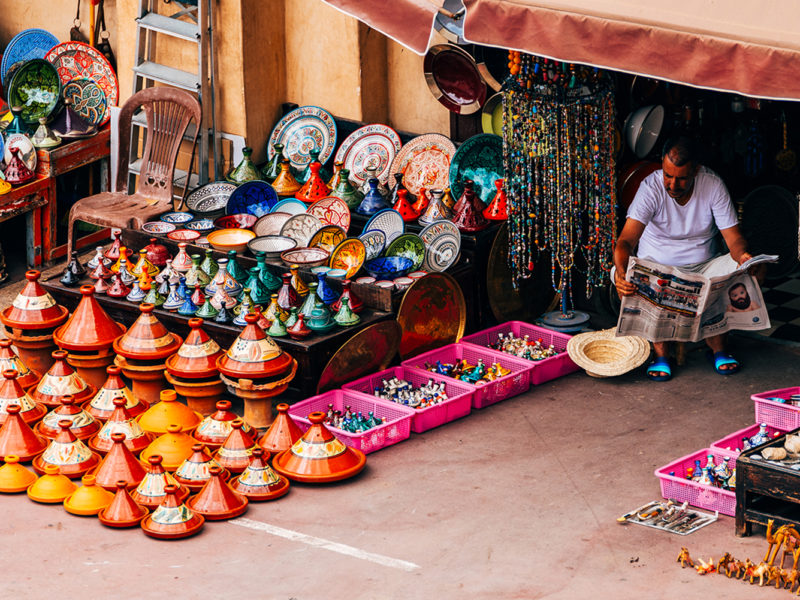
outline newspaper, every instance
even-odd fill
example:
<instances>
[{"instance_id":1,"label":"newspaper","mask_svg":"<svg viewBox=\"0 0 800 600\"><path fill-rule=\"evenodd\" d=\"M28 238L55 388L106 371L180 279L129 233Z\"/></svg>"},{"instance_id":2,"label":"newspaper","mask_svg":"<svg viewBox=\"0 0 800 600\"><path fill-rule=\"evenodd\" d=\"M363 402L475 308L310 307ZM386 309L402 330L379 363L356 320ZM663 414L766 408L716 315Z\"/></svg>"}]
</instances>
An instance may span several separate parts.
<instances>
[{"instance_id":1,"label":"newspaper","mask_svg":"<svg viewBox=\"0 0 800 600\"><path fill-rule=\"evenodd\" d=\"M734 272L727 275L709 278L701 274L683 272L679 269L636 257L630 259L625 279L636 284L637 289L633 295L623 297L617 327L617 336L636 335L652 341L697 341L735 329L754 331L770 328L770 321L759 285L746 270L753 265L766 262L777 262L778 255L758 255L739 266Z\"/></svg>"}]
</instances>

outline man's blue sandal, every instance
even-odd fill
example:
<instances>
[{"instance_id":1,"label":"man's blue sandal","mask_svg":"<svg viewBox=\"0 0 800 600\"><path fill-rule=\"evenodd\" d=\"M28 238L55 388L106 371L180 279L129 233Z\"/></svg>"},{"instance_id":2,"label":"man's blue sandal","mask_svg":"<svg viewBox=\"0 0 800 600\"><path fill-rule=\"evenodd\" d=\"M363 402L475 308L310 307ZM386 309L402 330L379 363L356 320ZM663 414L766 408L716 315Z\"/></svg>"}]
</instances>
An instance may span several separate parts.
<instances>
[{"instance_id":1,"label":"man's blue sandal","mask_svg":"<svg viewBox=\"0 0 800 600\"><path fill-rule=\"evenodd\" d=\"M646 374L649 379L653 381L667 381L671 379L672 375L668 357L657 356L652 363L648 366Z\"/></svg>"},{"instance_id":2,"label":"man's blue sandal","mask_svg":"<svg viewBox=\"0 0 800 600\"><path fill-rule=\"evenodd\" d=\"M726 351L717 352L712 354L709 350L708 354L709 360L713 361L715 371L720 374L726 376L738 373L741 369L741 364ZM731 365L731 367L723 369L724 365Z\"/></svg>"}]
</instances>

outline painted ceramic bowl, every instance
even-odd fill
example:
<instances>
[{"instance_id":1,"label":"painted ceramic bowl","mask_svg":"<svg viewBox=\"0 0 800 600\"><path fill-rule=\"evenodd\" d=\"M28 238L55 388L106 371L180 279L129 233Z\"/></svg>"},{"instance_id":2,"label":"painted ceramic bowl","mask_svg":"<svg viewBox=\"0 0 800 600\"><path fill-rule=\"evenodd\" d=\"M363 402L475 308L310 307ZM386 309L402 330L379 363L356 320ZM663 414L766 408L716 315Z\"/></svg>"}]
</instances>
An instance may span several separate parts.
<instances>
[{"instance_id":1,"label":"painted ceramic bowl","mask_svg":"<svg viewBox=\"0 0 800 600\"><path fill-rule=\"evenodd\" d=\"M56 68L46 60L37 58L27 61L15 71L8 84L8 100L10 106L22 106L21 119L28 124L37 124L40 117L48 118L56 109L60 100L61 90L61 82Z\"/></svg>"},{"instance_id":2,"label":"painted ceramic bowl","mask_svg":"<svg viewBox=\"0 0 800 600\"><path fill-rule=\"evenodd\" d=\"M213 218L224 213L228 200L230 196L237 186L234 184L223 181L215 181L202 185L191 192L186 199L186 205L188 209L198 217Z\"/></svg>"},{"instance_id":3,"label":"painted ceramic bowl","mask_svg":"<svg viewBox=\"0 0 800 600\"><path fill-rule=\"evenodd\" d=\"M391 257L379 257L366 262L363 267L369 274L379 280L392 280L398 277L404 276L413 268L414 262L409 258L402 256L393 256Z\"/></svg>"},{"instance_id":4,"label":"painted ceramic bowl","mask_svg":"<svg viewBox=\"0 0 800 600\"><path fill-rule=\"evenodd\" d=\"M392 281L386 280L375 281L374 285L381 288L392 289L394 289L394 284Z\"/></svg>"},{"instance_id":5,"label":"painted ceramic bowl","mask_svg":"<svg viewBox=\"0 0 800 600\"><path fill-rule=\"evenodd\" d=\"M237 228L229 228L227 229L218 229L207 234L207 238L210 245L215 249L219 251L226 251L234 250L241 253L247 246L248 242L255 238L255 234L252 230Z\"/></svg>"},{"instance_id":6,"label":"painted ceramic bowl","mask_svg":"<svg viewBox=\"0 0 800 600\"><path fill-rule=\"evenodd\" d=\"M363 276L365 277L360 277L355 280L355 283L363 285L371 284L376 282L376 278L369 276Z\"/></svg>"},{"instance_id":7,"label":"painted ceramic bowl","mask_svg":"<svg viewBox=\"0 0 800 600\"><path fill-rule=\"evenodd\" d=\"M217 228L224 229L238 228L245 229L251 229L258 219L255 215L244 213L240 213L238 214L233 214L220 217L214 220L214 224Z\"/></svg>"},{"instance_id":8,"label":"painted ceramic bowl","mask_svg":"<svg viewBox=\"0 0 800 600\"><path fill-rule=\"evenodd\" d=\"M191 221L195 218L191 213L187 212L169 212L160 216L160 220L167 223L171 223L177 225L182 225Z\"/></svg>"},{"instance_id":9,"label":"painted ceramic bowl","mask_svg":"<svg viewBox=\"0 0 800 600\"><path fill-rule=\"evenodd\" d=\"M141 230L152 235L165 235L176 230L177 226L174 224L161 221L151 221L142 225Z\"/></svg>"},{"instance_id":10,"label":"painted ceramic bowl","mask_svg":"<svg viewBox=\"0 0 800 600\"><path fill-rule=\"evenodd\" d=\"M201 233L206 232L213 230L215 226L213 220L206 218L202 218L204 219L200 219L186 223L184 227L189 230L196 231Z\"/></svg>"},{"instance_id":11,"label":"painted ceramic bowl","mask_svg":"<svg viewBox=\"0 0 800 600\"><path fill-rule=\"evenodd\" d=\"M331 270L327 272L327 276L330 277L343 278L347 275L347 271L346 271L342 269L331 269Z\"/></svg>"},{"instance_id":12,"label":"painted ceramic bowl","mask_svg":"<svg viewBox=\"0 0 800 600\"><path fill-rule=\"evenodd\" d=\"M331 268L323 265L324 266L318 266L311 268L312 273L316 274L321 273L325 273L327 274L330 270L331 272Z\"/></svg>"},{"instance_id":13,"label":"painted ceramic bowl","mask_svg":"<svg viewBox=\"0 0 800 600\"><path fill-rule=\"evenodd\" d=\"M414 280L408 277L397 277L394 281L395 289L402 291L408 288L412 284Z\"/></svg>"},{"instance_id":14,"label":"painted ceramic bowl","mask_svg":"<svg viewBox=\"0 0 800 600\"><path fill-rule=\"evenodd\" d=\"M425 271L414 271L410 273L407 276L413 280L419 279L426 276L428 273Z\"/></svg>"},{"instance_id":15,"label":"painted ceramic bowl","mask_svg":"<svg viewBox=\"0 0 800 600\"><path fill-rule=\"evenodd\" d=\"M296 248L297 242L293 239L286 236L274 235L269 235L254 238L247 243L248 249L254 254L257 252L264 252L267 258L278 258L282 253Z\"/></svg>"},{"instance_id":16,"label":"painted ceramic bowl","mask_svg":"<svg viewBox=\"0 0 800 600\"><path fill-rule=\"evenodd\" d=\"M298 265L305 268L324 265L328 260L331 254L326 250L317 247L313 248L299 248L281 253L281 259L287 266Z\"/></svg>"},{"instance_id":17,"label":"painted ceramic bowl","mask_svg":"<svg viewBox=\"0 0 800 600\"><path fill-rule=\"evenodd\" d=\"M177 229L172 231L167 234L167 237L171 240L179 242L193 242L201 236L201 232L188 229Z\"/></svg>"}]
</instances>

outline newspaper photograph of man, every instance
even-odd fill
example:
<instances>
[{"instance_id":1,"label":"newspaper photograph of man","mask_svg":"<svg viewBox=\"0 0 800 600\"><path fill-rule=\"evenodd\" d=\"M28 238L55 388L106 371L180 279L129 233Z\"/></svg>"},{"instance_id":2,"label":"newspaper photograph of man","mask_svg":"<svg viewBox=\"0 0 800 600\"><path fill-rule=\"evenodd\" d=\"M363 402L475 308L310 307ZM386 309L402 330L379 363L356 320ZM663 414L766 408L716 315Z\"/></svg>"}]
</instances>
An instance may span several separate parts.
<instances>
[{"instance_id":1,"label":"newspaper photograph of man","mask_svg":"<svg viewBox=\"0 0 800 600\"><path fill-rule=\"evenodd\" d=\"M728 296L730 303L725 311L731 313L740 312L748 312L760 309L761 307L756 301L752 300L746 286L743 282L737 282L728 289Z\"/></svg>"}]
</instances>

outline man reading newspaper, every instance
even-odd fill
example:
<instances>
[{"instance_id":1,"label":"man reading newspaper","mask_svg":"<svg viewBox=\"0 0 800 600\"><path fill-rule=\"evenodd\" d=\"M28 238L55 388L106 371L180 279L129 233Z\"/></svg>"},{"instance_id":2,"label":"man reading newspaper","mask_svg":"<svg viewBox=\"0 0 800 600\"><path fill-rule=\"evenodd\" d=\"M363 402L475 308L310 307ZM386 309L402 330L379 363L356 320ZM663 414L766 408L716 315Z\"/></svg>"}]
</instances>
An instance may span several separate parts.
<instances>
[{"instance_id":1,"label":"man reading newspaper","mask_svg":"<svg viewBox=\"0 0 800 600\"><path fill-rule=\"evenodd\" d=\"M630 256L637 256L690 273L701 274L709 278L732 273L739 265L752 258L739 228L736 213L725 185L717 175L700 164L697 143L691 138L680 136L667 140L662 153L662 168L643 180L629 208L626 221L616 245L612 277L620 297L632 295L638 289L636 284L625 279ZM728 376L739 371L741 365L726 349L726 335L722 333L705 337L715 371ZM653 341L655 358L646 371L649 379L665 382L672 377L668 342ZM765 265L753 266L751 272L761 283L765 274ZM723 253L718 240L720 232L729 252ZM737 298L740 303L745 299Z\"/></svg>"}]
</instances>

